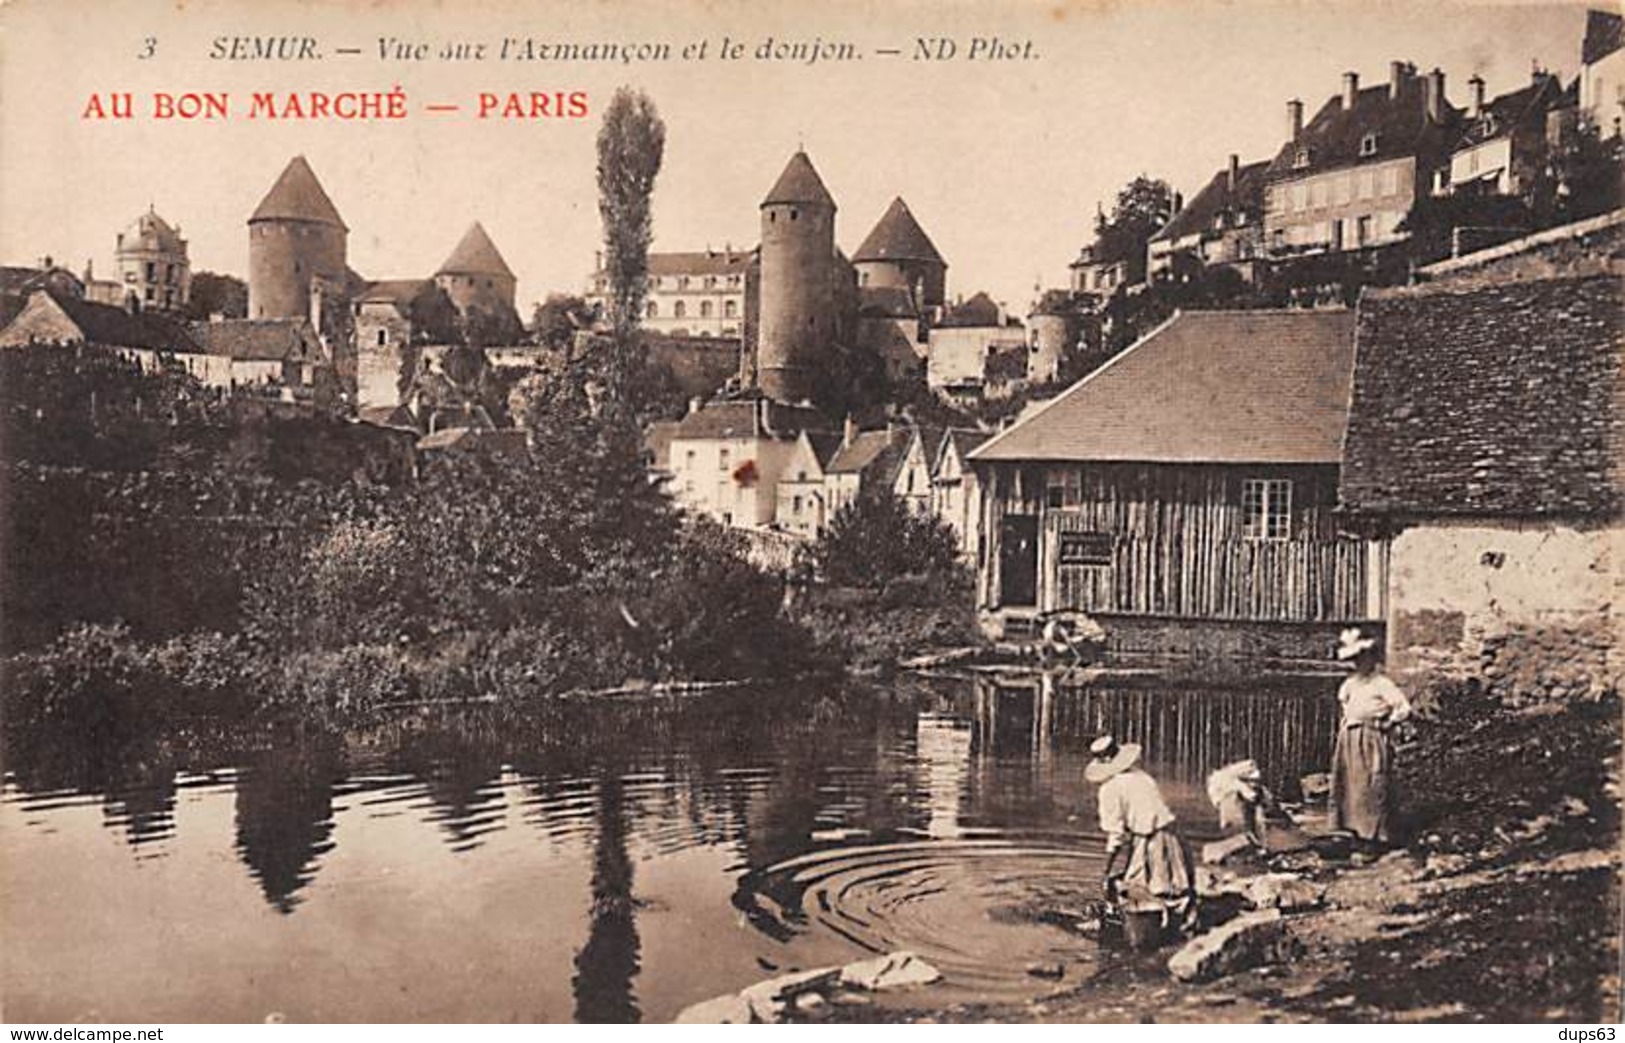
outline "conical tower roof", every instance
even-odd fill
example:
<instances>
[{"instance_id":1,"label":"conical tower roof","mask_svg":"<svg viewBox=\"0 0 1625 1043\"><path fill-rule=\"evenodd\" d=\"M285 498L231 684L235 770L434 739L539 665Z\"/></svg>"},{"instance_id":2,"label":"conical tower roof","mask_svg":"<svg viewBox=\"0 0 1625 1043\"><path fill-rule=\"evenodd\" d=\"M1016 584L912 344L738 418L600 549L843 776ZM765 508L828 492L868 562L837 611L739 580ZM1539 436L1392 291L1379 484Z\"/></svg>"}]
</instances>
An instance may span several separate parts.
<instances>
[{"instance_id":1,"label":"conical tower roof","mask_svg":"<svg viewBox=\"0 0 1625 1043\"><path fill-rule=\"evenodd\" d=\"M902 198L894 199L881 218L853 255L853 262L906 260L925 261L947 265Z\"/></svg>"},{"instance_id":2,"label":"conical tower roof","mask_svg":"<svg viewBox=\"0 0 1625 1043\"><path fill-rule=\"evenodd\" d=\"M480 223L476 221L467 231L451 254L435 274L464 274L497 275L513 278L513 273Z\"/></svg>"},{"instance_id":3,"label":"conical tower roof","mask_svg":"<svg viewBox=\"0 0 1625 1043\"><path fill-rule=\"evenodd\" d=\"M765 207L770 205L795 203L826 206L832 210L836 209L835 202L804 151L798 151L792 157L761 205Z\"/></svg>"},{"instance_id":4,"label":"conical tower roof","mask_svg":"<svg viewBox=\"0 0 1625 1043\"><path fill-rule=\"evenodd\" d=\"M337 210L317 179L304 157L300 155L293 158L251 216L249 223L271 220L289 220L328 224L347 230Z\"/></svg>"}]
</instances>

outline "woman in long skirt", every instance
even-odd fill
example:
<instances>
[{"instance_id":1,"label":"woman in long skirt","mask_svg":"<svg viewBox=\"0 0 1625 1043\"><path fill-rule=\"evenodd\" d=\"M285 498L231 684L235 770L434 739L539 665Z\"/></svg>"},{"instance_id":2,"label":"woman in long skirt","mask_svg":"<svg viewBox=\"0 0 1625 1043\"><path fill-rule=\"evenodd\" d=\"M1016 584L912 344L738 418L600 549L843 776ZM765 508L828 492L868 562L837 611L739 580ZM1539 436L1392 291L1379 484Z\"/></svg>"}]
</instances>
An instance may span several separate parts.
<instances>
[{"instance_id":1,"label":"woman in long skirt","mask_svg":"<svg viewBox=\"0 0 1625 1043\"><path fill-rule=\"evenodd\" d=\"M1338 695L1342 714L1335 741L1331 779L1332 827L1352 834L1366 846L1384 846L1391 840L1394 765L1390 727L1409 716L1412 706L1397 685L1380 671L1381 656L1375 640L1352 628L1342 633L1337 658L1353 662L1355 672L1342 683Z\"/></svg>"},{"instance_id":2,"label":"woman in long skirt","mask_svg":"<svg viewBox=\"0 0 1625 1043\"><path fill-rule=\"evenodd\" d=\"M1164 929L1177 917L1187 919L1194 913L1193 873L1188 849L1174 829L1175 816L1164 800L1154 779L1138 765L1142 747L1131 743L1120 744L1107 735L1091 745L1092 760L1085 770L1086 780L1099 786L1099 819L1106 841L1105 889L1109 898L1119 901L1127 914L1153 914Z\"/></svg>"}]
</instances>

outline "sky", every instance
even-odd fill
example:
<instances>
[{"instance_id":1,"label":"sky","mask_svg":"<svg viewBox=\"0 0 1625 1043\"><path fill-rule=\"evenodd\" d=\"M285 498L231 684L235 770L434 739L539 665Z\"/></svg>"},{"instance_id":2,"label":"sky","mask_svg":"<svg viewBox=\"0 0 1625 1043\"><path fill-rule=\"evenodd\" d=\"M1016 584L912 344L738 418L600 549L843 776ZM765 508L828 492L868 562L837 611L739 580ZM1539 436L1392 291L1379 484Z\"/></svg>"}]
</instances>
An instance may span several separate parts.
<instances>
[{"instance_id":1,"label":"sky","mask_svg":"<svg viewBox=\"0 0 1625 1043\"><path fill-rule=\"evenodd\" d=\"M1035 285L1062 285L1101 204L1138 173L1162 177L1189 197L1235 152L1246 162L1274 155L1286 135L1286 101L1302 97L1310 116L1352 70L1367 84L1385 81L1392 59L1446 71L1448 99L1465 105L1469 76L1483 76L1491 96L1527 84L1533 62L1569 77L1577 72L1585 8L1554 3L1087 0L936 2L690 0L686 3L349 0L172 1L14 0L0 8L0 263L28 264L47 254L78 271L91 258L100 277L112 273L115 236L151 205L189 240L193 269L247 275L247 218L292 155L305 155L350 228L349 264L370 280L432 275L473 220L481 221L518 277L521 312L551 291L581 291L602 237L596 203L595 139L602 111L620 84L647 91L667 126L667 147L654 198L654 250L749 247L758 240L759 204L794 150L804 146L838 204L836 243L852 252L895 196L902 196L949 263L949 296L985 291L1018 310L1032 301ZM253 92L406 90L408 118L380 123L246 119ZM504 38L552 43L668 43L672 59L629 63L500 59ZM584 119L476 119L479 94L586 91ZM212 59L217 38L312 37L319 60ZM227 92L229 119L154 120L153 93ZM766 40L850 44L846 61L756 60L755 50ZM382 59L379 44L486 44L484 59ZM134 94L134 120L82 119L90 97ZM920 39L954 41L953 59L916 60ZM719 58L723 38L745 44L741 58ZM706 58L682 61L682 48L704 41ZM1011 57L982 58L995 37ZM459 104L458 112L427 112L426 104Z\"/></svg>"}]
</instances>

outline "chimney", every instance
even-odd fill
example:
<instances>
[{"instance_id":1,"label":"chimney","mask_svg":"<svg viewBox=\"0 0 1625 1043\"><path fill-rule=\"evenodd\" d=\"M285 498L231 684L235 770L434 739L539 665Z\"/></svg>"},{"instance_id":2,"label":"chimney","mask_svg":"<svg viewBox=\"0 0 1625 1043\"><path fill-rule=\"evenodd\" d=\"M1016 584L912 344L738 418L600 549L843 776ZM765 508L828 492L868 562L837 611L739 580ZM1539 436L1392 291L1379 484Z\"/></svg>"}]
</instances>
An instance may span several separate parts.
<instances>
[{"instance_id":1,"label":"chimney","mask_svg":"<svg viewBox=\"0 0 1625 1043\"><path fill-rule=\"evenodd\" d=\"M1485 81L1476 74L1468 81L1471 92L1471 107L1470 114L1472 118L1477 119L1483 115L1485 99Z\"/></svg>"},{"instance_id":2,"label":"chimney","mask_svg":"<svg viewBox=\"0 0 1625 1043\"><path fill-rule=\"evenodd\" d=\"M1289 141L1296 142L1301 135L1303 126L1303 103L1300 99L1294 98L1287 103L1289 126Z\"/></svg>"},{"instance_id":3,"label":"chimney","mask_svg":"<svg viewBox=\"0 0 1625 1043\"><path fill-rule=\"evenodd\" d=\"M1390 66L1389 98L1393 100L1399 97L1403 86L1409 74L1410 67L1407 63L1399 61L1392 61Z\"/></svg>"},{"instance_id":4,"label":"chimney","mask_svg":"<svg viewBox=\"0 0 1625 1043\"><path fill-rule=\"evenodd\" d=\"M1342 105L1347 110L1352 110L1355 106L1359 89L1359 78L1357 73L1349 70L1342 75Z\"/></svg>"},{"instance_id":5,"label":"chimney","mask_svg":"<svg viewBox=\"0 0 1625 1043\"><path fill-rule=\"evenodd\" d=\"M1445 73L1436 67L1427 77L1424 86L1424 93L1427 116L1431 122L1440 123L1444 120L1445 100Z\"/></svg>"},{"instance_id":6,"label":"chimney","mask_svg":"<svg viewBox=\"0 0 1625 1043\"><path fill-rule=\"evenodd\" d=\"M848 414L843 423L842 448L850 448L854 441L858 433L857 423L851 414Z\"/></svg>"},{"instance_id":7,"label":"chimney","mask_svg":"<svg viewBox=\"0 0 1625 1043\"><path fill-rule=\"evenodd\" d=\"M1229 162L1227 178L1227 182L1228 192L1232 194L1236 192L1239 179L1240 164L1239 161L1239 155L1232 153L1229 157Z\"/></svg>"}]
</instances>

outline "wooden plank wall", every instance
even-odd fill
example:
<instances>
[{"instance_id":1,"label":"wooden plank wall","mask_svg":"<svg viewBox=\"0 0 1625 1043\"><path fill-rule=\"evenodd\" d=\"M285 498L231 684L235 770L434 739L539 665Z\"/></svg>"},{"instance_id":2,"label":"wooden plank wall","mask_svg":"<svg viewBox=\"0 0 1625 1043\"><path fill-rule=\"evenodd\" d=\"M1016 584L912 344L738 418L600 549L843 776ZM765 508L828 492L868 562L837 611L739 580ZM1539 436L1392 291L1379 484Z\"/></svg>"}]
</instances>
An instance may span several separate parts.
<instances>
[{"instance_id":1,"label":"wooden plank wall","mask_svg":"<svg viewBox=\"0 0 1625 1043\"><path fill-rule=\"evenodd\" d=\"M982 570L984 603L993 604L998 592L996 539L1004 512L1040 515L1039 603L1044 610L1073 609L1087 612L1280 622L1350 621L1383 618L1382 592L1386 589L1386 543L1339 536L1335 520L1336 467L1254 467L1111 464L1082 467L998 466L984 505L990 550ZM1240 487L1247 478L1289 478L1293 483L1291 538L1283 541L1245 538ZM1115 537L1111 565L1060 566L1057 559L1061 533L1102 531ZM1058 509L1046 506L1048 488L1065 488L1065 504Z\"/></svg>"}]
</instances>

